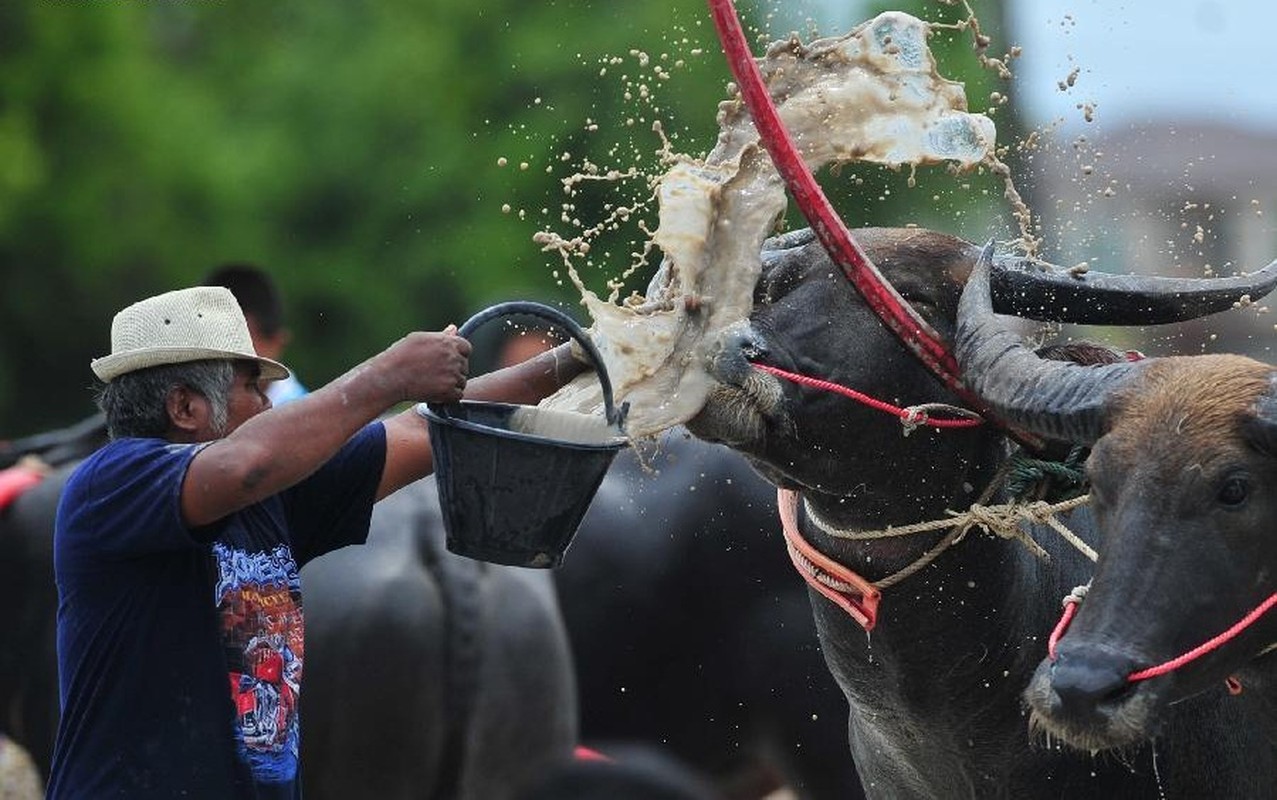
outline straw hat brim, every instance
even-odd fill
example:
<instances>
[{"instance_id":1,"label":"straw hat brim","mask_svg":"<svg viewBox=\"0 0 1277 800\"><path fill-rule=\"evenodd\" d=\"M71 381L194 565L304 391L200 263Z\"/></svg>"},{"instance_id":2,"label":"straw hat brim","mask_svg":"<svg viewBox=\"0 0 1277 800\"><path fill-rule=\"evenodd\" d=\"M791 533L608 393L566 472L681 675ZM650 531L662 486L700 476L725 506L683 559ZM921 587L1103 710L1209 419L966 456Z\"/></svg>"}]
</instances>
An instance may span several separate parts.
<instances>
[{"instance_id":1,"label":"straw hat brim","mask_svg":"<svg viewBox=\"0 0 1277 800\"><path fill-rule=\"evenodd\" d=\"M258 362L261 369L261 378L268 381L281 380L289 377L290 372L284 365L271 359L248 353L215 349L184 347L150 347L116 353L91 361L91 368L100 380L107 382L123 374L151 367L205 360L246 360Z\"/></svg>"}]
</instances>

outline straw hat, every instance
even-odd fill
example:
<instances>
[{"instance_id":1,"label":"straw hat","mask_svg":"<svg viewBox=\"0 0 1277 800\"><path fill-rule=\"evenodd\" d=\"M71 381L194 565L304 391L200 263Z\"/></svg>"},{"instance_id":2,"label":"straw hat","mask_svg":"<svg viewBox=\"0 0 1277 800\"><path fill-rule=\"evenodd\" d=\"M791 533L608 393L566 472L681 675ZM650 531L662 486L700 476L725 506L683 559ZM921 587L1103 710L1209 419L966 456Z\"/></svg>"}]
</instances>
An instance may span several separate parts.
<instances>
[{"instance_id":1,"label":"straw hat","mask_svg":"<svg viewBox=\"0 0 1277 800\"><path fill-rule=\"evenodd\" d=\"M112 354L91 361L93 372L105 383L122 374L150 367L211 359L239 359L257 361L261 367L261 377L267 381L289 377L289 370L278 362L256 355L244 315L231 292L223 287L202 286L163 293L132 304L115 315L111 330Z\"/></svg>"}]
</instances>

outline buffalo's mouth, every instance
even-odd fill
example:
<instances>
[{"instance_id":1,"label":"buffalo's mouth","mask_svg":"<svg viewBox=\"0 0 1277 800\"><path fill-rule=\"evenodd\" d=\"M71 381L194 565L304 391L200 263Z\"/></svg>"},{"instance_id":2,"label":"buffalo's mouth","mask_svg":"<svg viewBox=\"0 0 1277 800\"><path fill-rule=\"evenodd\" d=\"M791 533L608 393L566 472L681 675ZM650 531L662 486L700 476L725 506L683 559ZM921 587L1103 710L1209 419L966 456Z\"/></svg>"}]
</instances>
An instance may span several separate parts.
<instances>
[{"instance_id":1,"label":"buffalo's mouth","mask_svg":"<svg viewBox=\"0 0 1277 800\"><path fill-rule=\"evenodd\" d=\"M1158 733L1160 713L1167 701L1165 694L1166 678L1131 683L1126 676L1130 674L1129 663L1123 660L1112 664L1108 678L1092 678L1079 681L1062 681L1054 661L1043 659L1023 695L1031 714L1031 728L1077 749L1092 752L1125 748L1142 743ZM1093 675L1101 673L1101 669L1091 669Z\"/></svg>"},{"instance_id":2,"label":"buffalo's mouth","mask_svg":"<svg viewBox=\"0 0 1277 800\"><path fill-rule=\"evenodd\" d=\"M754 363L768 355L768 350L754 330L745 326L725 336L710 361L709 372L718 383L711 389L702 410L685 425L698 438L728 446L746 453L760 452L770 431L788 430L790 426L782 382L773 375L755 368Z\"/></svg>"}]
</instances>

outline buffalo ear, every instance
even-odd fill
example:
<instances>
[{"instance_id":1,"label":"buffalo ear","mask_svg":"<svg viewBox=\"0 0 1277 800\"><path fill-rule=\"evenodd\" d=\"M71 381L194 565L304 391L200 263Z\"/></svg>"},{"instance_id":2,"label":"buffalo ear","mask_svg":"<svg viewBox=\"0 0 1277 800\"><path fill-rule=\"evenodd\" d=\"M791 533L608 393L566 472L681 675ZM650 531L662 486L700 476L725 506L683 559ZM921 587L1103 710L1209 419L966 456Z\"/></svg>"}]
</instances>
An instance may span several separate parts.
<instances>
[{"instance_id":1,"label":"buffalo ear","mask_svg":"<svg viewBox=\"0 0 1277 800\"><path fill-rule=\"evenodd\" d=\"M1277 373L1270 377L1269 388L1257 398L1253 410L1254 414L1243 423L1243 430L1247 441L1258 450L1272 457L1277 457Z\"/></svg>"}]
</instances>

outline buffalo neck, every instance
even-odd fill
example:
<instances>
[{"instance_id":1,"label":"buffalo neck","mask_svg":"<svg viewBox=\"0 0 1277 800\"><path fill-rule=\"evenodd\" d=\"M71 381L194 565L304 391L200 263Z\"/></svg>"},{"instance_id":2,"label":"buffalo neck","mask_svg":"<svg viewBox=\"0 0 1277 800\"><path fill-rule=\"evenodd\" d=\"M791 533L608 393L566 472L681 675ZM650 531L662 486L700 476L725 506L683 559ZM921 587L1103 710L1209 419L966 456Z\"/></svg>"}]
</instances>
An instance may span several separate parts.
<instances>
[{"instance_id":1,"label":"buffalo neck","mask_svg":"<svg viewBox=\"0 0 1277 800\"><path fill-rule=\"evenodd\" d=\"M1018 543L972 530L927 567L883 590L877 625L869 634L838 607L813 592L812 599L828 665L850 701L852 747L860 764L870 765L889 796L983 796L994 787L1031 784L1042 757L1031 754L1032 740L1020 696L1042 655L1063 594L1090 576L1090 562L1050 533L1034 532L1051 557L1043 561ZM1007 453L1005 442L994 434L971 436L959 453L932 454L931 465L959 464L946 472L937 466L927 472L929 490L885 508L856 510L854 500L809 490L803 492L807 508L841 528L901 526L946 516L947 510L962 511L980 496ZM944 531L875 542L850 541L829 535L804 512L800 522L803 535L822 552L875 581L913 562L944 535ZM1063 781L1071 774L1070 760L1046 758ZM884 751L899 751L900 758L881 758ZM930 765L925 772L909 772L919 763Z\"/></svg>"}]
</instances>

